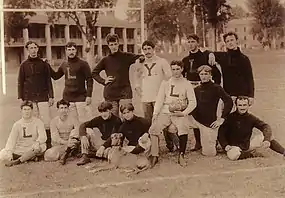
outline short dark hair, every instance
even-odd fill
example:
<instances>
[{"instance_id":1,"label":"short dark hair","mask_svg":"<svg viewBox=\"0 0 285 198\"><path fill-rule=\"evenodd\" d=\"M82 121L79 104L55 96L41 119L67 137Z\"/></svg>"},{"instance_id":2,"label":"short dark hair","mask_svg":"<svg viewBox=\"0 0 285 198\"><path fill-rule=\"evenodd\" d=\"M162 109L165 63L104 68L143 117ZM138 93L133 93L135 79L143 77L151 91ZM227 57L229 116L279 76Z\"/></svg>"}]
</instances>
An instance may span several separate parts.
<instances>
[{"instance_id":1,"label":"short dark hair","mask_svg":"<svg viewBox=\"0 0 285 198\"><path fill-rule=\"evenodd\" d=\"M126 104L122 104L120 107L120 111L122 114L124 110L133 111L134 111L134 107L132 103L128 103Z\"/></svg>"},{"instance_id":2,"label":"short dark hair","mask_svg":"<svg viewBox=\"0 0 285 198\"><path fill-rule=\"evenodd\" d=\"M210 66L206 65L201 65L203 66L198 67L197 72L198 74L204 70L207 72L210 72L208 73L212 74L212 68Z\"/></svg>"},{"instance_id":3,"label":"short dark hair","mask_svg":"<svg viewBox=\"0 0 285 198\"><path fill-rule=\"evenodd\" d=\"M234 32L231 31L223 35L223 39L225 43L226 38L229 36L233 36L237 39L235 40L238 40L238 35Z\"/></svg>"},{"instance_id":4,"label":"short dark hair","mask_svg":"<svg viewBox=\"0 0 285 198\"><path fill-rule=\"evenodd\" d=\"M71 41L66 43L65 48L69 48L73 47L77 49L77 44L74 42Z\"/></svg>"},{"instance_id":5,"label":"short dark hair","mask_svg":"<svg viewBox=\"0 0 285 198\"><path fill-rule=\"evenodd\" d=\"M106 41L108 45L110 42L119 42L119 36L117 34L113 34L109 33L106 37Z\"/></svg>"},{"instance_id":6,"label":"short dark hair","mask_svg":"<svg viewBox=\"0 0 285 198\"><path fill-rule=\"evenodd\" d=\"M26 41L25 48L28 48L29 45L34 44L39 48L39 46L35 41L31 41L31 40L27 42Z\"/></svg>"},{"instance_id":7,"label":"short dark hair","mask_svg":"<svg viewBox=\"0 0 285 198\"><path fill-rule=\"evenodd\" d=\"M31 108L32 110L33 108L33 102L28 100L24 100L21 104L20 107L22 110L24 106L27 106Z\"/></svg>"},{"instance_id":8,"label":"short dark hair","mask_svg":"<svg viewBox=\"0 0 285 198\"><path fill-rule=\"evenodd\" d=\"M155 47L155 45L152 41L148 40L147 40L143 42L142 47L143 48L145 46L149 46L153 48Z\"/></svg>"},{"instance_id":9,"label":"short dark hair","mask_svg":"<svg viewBox=\"0 0 285 198\"><path fill-rule=\"evenodd\" d=\"M177 60L173 60L172 62L171 60L170 66L175 65L177 65L180 66L183 70L184 66L184 65L182 61Z\"/></svg>"},{"instance_id":10,"label":"short dark hair","mask_svg":"<svg viewBox=\"0 0 285 198\"><path fill-rule=\"evenodd\" d=\"M236 106L237 105L237 101L240 100L247 100L249 104L249 97L247 96L237 96L237 97L234 102L235 102Z\"/></svg>"},{"instance_id":11,"label":"short dark hair","mask_svg":"<svg viewBox=\"0 0 285 198\"><path fill-rule=\"evenodd\" d=\"M188 39L186 40L192 39L197 40L195 41L199 42L199 38L198 35L194 34L191 34L186 37Z\"/></svg>"},{"instance_id":12,"label":"short dark hair","mask_svg":"<svg viewBox=\"0 0 285 198\"><path fill-rule=\"evenodd\" d=\"M112 110L113 106L112 107L112 103L105 101L103 102L101 102L98 107L98 110L100 113L105 112L108 110Z\"/></svg>"},{"instance_id":13,"label":"short dark hair","mask_svg":"<svg viewBox=\"0 0 285 198\"><path fill-rule=\"evenodd\" d=\"M70 104L68 101L67 101L63 99L61 99L61 100L57 102L56 106L58 109L60 105L67 105L69 108Z\"/></svg>"}]
</instances>

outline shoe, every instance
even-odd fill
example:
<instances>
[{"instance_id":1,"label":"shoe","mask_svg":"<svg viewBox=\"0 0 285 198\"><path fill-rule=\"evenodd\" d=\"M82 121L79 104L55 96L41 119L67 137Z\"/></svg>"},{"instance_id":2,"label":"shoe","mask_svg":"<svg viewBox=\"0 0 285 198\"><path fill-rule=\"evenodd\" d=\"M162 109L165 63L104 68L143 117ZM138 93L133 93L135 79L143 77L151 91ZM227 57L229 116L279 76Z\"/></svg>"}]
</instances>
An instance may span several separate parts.
<instances>
[{"instance_id":1,"label":"shoe","mask_svg":"<svg viewBox=\"0 0 285 198\"><path fill-rule=\"evenodd\" d=\"M179 165L183 167L187 166L187 164L183 154L179 154L178 160L178 164L181 164Z\"/></svg>"},{"instance_id":2,"label":"shoe","mask_svg":"<svg viewBox=\"0 0 285 198\"><path fill-rule=\"evenodd\" d=\"M156 156L151 156L150 161L150 168L153 168L158 162L158 157Z\"/></svg>"},{"instance_id":3,"label":"shoe","mask_svg":"<svg viewBox=\"0 0 285 198\"><path fill-rule=\"evenodd\" d=\"M83 154L83 155L80 161L78 163L77 161L77 166L85 165L86 164L91 162L90 158L86 155L88 154Z\"/></svg>"},{"instance_id":4,"label":"shoe","mask_svg":"<svg viewBox=\"0 0 285 198\"><path fill-rule=\"evenodd\" d=\"M195 145L195 147L189 151L193 152L198 151L202 149L202 146L200 145Z\"/></svg>"},{"instance_id":5,"label":"shoe","mask_svg":"<svg viewBox=\"0 0 285 198\"><path fill-rule=\"evenodd\" d=\"M6 163L5 164L6 167L12 167L12 166L20 164L21 162L18 158L17 160L13 160Z\"/></svg>"}]
</instances>

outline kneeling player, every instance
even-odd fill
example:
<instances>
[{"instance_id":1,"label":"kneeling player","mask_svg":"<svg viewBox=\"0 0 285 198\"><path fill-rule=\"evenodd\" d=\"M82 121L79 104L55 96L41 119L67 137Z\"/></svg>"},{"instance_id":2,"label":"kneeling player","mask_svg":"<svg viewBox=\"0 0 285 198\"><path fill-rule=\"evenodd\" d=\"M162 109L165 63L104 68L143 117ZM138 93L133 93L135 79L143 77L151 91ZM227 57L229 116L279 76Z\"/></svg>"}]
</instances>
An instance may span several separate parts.
<instances>
[{"instance_id":1,"label":"kneeling player","mask_svg":"<svg viewBox=\"0 0 285 198\"><path fill-rule=\"evenodd\" d=\"M249 106L249 98L244 96L239 96L235 101L236 106L237 110L229 115L222 126L220 127L219 134L218 138L221 145L225 150L229 159L234 160L243 159L251 157L255 157L254 152L257 148L269 148L280 154L284 155L285 150L277 141L272 138L272 132L270 126L253 115L248 112ZM255 136L255 138L251 138L254 127L258 129L264 134L259 138L257 138L261 136Z\"/></svg>"},{"instance_id":2,"label":"kneeling player","mask_svg":"<svg viewBox=\"0 0 285 198\"><path fill-rule=\"evenodd\" d=\"M33 112L33 103L29 101L23 101L21 105L22 118L13 124L12 130L7 141L6 146L1 152L1 160L9 161L5 165L9 167L15 165L31 160L38 156L42 155L46 149L46 142L47 138L45 129L44 124L41 120L37 118L32 116Z\"/></svg>"},{"instance_id":3,"label":"kneeling player","mask_svg":"<svg viewBox=\"0 0 285 198\"><path fill-rule=\"evenodd\" d=\"M188 115L193 111L196 106L196 100L195 96L194 91L190 82L185 79L182 75L183 67L183 63L180 61L172 61L171 64L172 76L169 80L163 81L160 87L155 104L153 116L153 122L151 126L149 131L151 138L151 159L150 157L152 167L158 162L159 150L159 135L163 132L163 128L164 129L172 124L177 128L179 139L179 157L178 161L180 165L185 166L184 155L186 148L188 137L188 133L193 123L193 117ZM179 105L181 102L181 106Z\"/></svg>"}]
</instances>

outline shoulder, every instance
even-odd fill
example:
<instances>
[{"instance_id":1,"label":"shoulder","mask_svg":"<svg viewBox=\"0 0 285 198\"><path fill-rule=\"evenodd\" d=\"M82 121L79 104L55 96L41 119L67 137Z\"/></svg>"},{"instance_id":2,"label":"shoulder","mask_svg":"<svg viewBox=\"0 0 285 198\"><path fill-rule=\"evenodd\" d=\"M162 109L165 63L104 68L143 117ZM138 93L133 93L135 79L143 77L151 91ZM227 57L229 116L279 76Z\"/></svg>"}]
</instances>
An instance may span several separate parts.
<instances>
[{"instance_id":1,"label":"shoulder","mask_svg":"<svg viewBox=\"0 0 285 198\"><path fill-rule=\"evenodd\" d=\"M59 120L59 116L54 117L51 121L51 123L57 123Z\"/></svg>"},{"instance_id":2,"label":"shoulder","mask_svg":"<svg viewBox=\"0 0 285 198\"><path fill-rule=\"evenodd\" d=\"M21 126L22 124L22 119L21 119L17 121L13 124L13 128L17 128Z\"/></svg>"},{"instance_id":3,"label":"shoulder","mask_svg":"<svg viewBox=\"0 0 285 198\"><path fill-rule=\"evenodd\" d=\"M38 125L43 125L44 124L42 120L38 118L34 117L33 118L33 122L34 122Z\"/></svg>"},{"instance_id":4,"label":"shoulder","mask_svg":"<svg viewBox=\"0 0 285 198\"><path fill-rule=\"evenodd\" d=\"M182 62L186 62L189 58L189 56L185 56L182 60Z\"/></svg>"}]
</instances>

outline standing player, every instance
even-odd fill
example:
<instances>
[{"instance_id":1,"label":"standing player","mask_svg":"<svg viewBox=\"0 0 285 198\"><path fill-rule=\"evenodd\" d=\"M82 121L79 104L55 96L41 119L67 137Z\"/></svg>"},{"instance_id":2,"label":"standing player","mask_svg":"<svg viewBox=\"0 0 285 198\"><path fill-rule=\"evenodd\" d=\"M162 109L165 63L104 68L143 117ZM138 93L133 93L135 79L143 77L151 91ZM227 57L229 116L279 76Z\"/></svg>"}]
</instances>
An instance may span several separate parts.
<instances>
[{"instance_id":1,"label":"standing player","mask_svg":"<svg viewBox=\"0 0 285 198\"><path fill-rule=\"evenodd\" d=\"M33 108L37 116L37 117L41 118L44 123L47 135L47 147L50 149L51 145L50 128L49 130L50 122L50 106L52 106L54 102L53 98L54 96L53 92L53 88L51 80L50 75L49 65L40 58L38 56L39 47L37 43L33 41L28 41L25 46L29 54L28 59L23 62L20 66L18 77L18 99L25 100L29 100L33 102L34 108Z\"/></svg>"},{"instance_id":2,"label":"standing player","mask_svg":"<svg viewBox=\"0 0 285 198\"><path fill-rule=\"evenodd\" d=\"M112 112L113 110L114 115L119 116L119 106L123 104L131 103L133 96L129 78L129 70L131 65L136 62L137 58L144 59L143 55L136 55L131 53L123 52L119 50L119 39L118 35L114 34L109 34L106 38L107 43L111 53L107 56L102 59L97 65L92 72L92 76L96 81L104 86L104 91L103 96L105 100L111 102L113 106ZM103 79L100 74L104 70L108 78Z\"/></svg>"},{"instance_id":3,"label":"standing player","mask_svg":"<svg viewBox=\"0 0 285 198\"><path fill-rule=\"evenodd\" d=\"M234 102L237 96L245 96L249 97L249 104L252 105L254 96L254 83L253 74L252 70L251 63L248 57L241 52L238 46L238 37L236 33L232 32L229 32L223 36L224 41L226 44L227 52L214 52L217 61L221 66L223 77L223 87L228 94L232 97Z\"/></svg>"},{"instance_id":4,"label":"standing player","mask_svg":"<svg viewBox=\"0 0 285 198\"><path fill-rule=\"evenodd\" d=\"M141 98L144 114L144 116L150 123L152 119L155 102L160 85L163 80L168 80L171 76L171 69L169 64L166 60L155 55L155 46L153 42L149 41L144 41L142 45L142 49L145 55L145 62L140 65L141 67L138 69L136 78L135 89ZM174 144L179 149L179 142L178 138L176 134L176 130L171 130L164 130L164 134L167 146L168 149L172 151L174 148ZM139 80L139 79L142 79L141 86Z\"/></svg>"},{"instance_id":5,"label":"standing player","mask_svg":"<svg viewBox=\"0 0 285 198\"><path fill-rule=\"evenodd\" d=\"M2 160L9 161L5 165L9 167L20 164L33 159L37 156L42 155L46 149L46 138L47 140L44 124L41 120L33 116L33 103L30 101L22 101L21 108L22 118L16 122L15 122L13 126L5 147L0 153L7 153L1 157L6 156Z\"/></svg>"},{"instance_id":6,"label":"standing player","mask_svg":"<svg viewBox=\"0 0 285 198\"><path fill-rule=\"evenodd\" d=\"M152 168L158 161L159 151L159 134L163 132L163 128L164 129L172 124L176 127L178 132L179 138L179 154L178 163L182 166L186 165L184 158L184 156L186 149L188 137L188 133L192 124L193 119L189 114L193 111L196 106L196 101L195 94L190 82L185 79L182 75L183 67L183 63L180 61L172 61L171 64L172 73L172 77L168 80L162 82L159 90L154 109L153 120L152 126L151 126L149 131L151 138L151 164Z\"/></svg>"},{"instance_id":7,"label":"standing player","mask_svg":"<svg viewBox=\"0 0 285 198\"><path fill-rule=\"evenodd\" d=\"M197 69L201 66L210 64L212 69L212 79L216 84L220 84L221 82L221 74L219 70L216 66L213 65L215 61L213 53L210 53L210 51L204 51L203 53L199 47L199 38L196 34L192 34L188 36L187 37L187 45L189 49L189 55L183 58L182 61L184 65L183 76L187 78L190 81L194 88L200 84L201 82ZM200 134L199 129L194 129L194 136L196 141L195 146L191 151L196 151L202 149L201 145Z\"/></svg>"},{"instance_id":8,"label":"standing player","mask_svg":"<svg viewBox=\"0 0 285 198\"><path fill-rule=\"evenodd\" d=\"M73 42L68 42L65 47L68 60L63 62L60 66L57 72L54 72L51 68L51 75L54 80L58 80L65 74L65 87L63 93L63 99L70 102L70 109L72 116L79 120L81 123L90 119L92 115L91 110L91 100L93 88L93 81L90 68L87 62L80 59L77 55L77 45Z\"/></svg>"}]
</instances>

